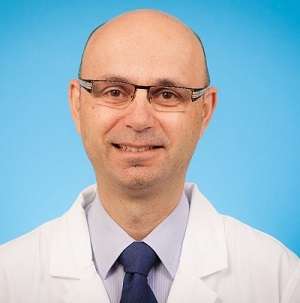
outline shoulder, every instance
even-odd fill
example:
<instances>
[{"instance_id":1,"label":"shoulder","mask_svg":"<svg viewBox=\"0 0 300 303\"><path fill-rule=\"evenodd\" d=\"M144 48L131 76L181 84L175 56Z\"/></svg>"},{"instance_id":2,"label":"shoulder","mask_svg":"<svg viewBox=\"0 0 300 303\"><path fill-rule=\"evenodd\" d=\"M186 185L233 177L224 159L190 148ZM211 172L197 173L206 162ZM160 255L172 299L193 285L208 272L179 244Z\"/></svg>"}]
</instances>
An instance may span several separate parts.
<instances>
[{"instance_id":1,"label":"shoulder","mask_svg":"<svg viewBox=\"0 0 300 303\"><path fill-rule=\"evenodd\" d=\"M190 216L193 220L193 240L201 239L206 241L206 251L209 242L209 247L213 256L221 256L226 264L223 271L219 271L217 275L211 275L207 279L211 279L212 286L218 278L221 285L227 289L225 285L233 285L243 293L252 292L251 297L255 293L261 295L265 293L267 297L270 293L278 294L285 299L280 302L299 302L291 299L300 297L300 261L297 255L295 254L279 241L273 237L236 219L218 212L213 206L198 190L195 186L192 186L190 191L192 194L190 199L191 203ZM271 300L263 300L266 302Z\"/></svg>"},{"instance_id":2,"label":"shoulder","mask_svg":"<svg viewBox=\"0 0 300 303\"><path fill-rule=\"evenodd\" d=\"M23 302L23 298L32 298L38 293L35 291L41 289L41 281L44 281L48 275L51 258L51 247L54 240L61 229L62 220L61 218L57 218L42 225L30 232L20 237L6 243L0 246L0 302ZM31 302L35 302L34 298Z\"/></svg>"},{"instance_id":3,"label":"shoulder","mask_svg":"<svg viewBox=\"0 0 300 303\"><path fill-rule=\"evenodd\" d=\"M276 285L284 300L281 302L296 302L291 299L295 297L299 298L300 294L300 260L297 255L290 250L282 243L270 235L256 229L229 216L221 215L224 225L224 232L227 246L229 266L233 272L237 272L242 275L246 275L250 282L254 276L256 280L265 285L272 285L274 290Z\"/></svg>"},{"instance_id":4,"label":"shoulder","mask_svg":"<svg viewBox=\"0 0 300 303\"><path fill-rule=\"evenodd\" d=\"M50 249L54 240L68 229L68 221L74 221L78 216L82 218L82 213L86 204L90 203L95 194L95 186L94 184L81 191L69 210L61 216L54 219L43 224L26 234L4 244L0 245L0 265L7 267L10 266L17 266L24 261L29 262L37 262L36 260L43 258L50 254Z\"/></svg>"},{"instance_id":5,"label":"shoulder","mask_svg":"<svg viewBox=\"0 0 300 303\"><path fill-rule=\"evenodd\" d=\"M248 255L257 256L259 255L268 259L273 258L280 258L284 256L288 257L291 261L293 260L299 262L299 258L292 252L282 243L276 239L272 236L238 220L232 217L224 215L219 214L222 219L224 227L224 232L226 239L227 244L229 249L238 253L247 252Z\"/></svg>"},{"instance_id":6,"label":"shoulder","mask_svg":"<svg viewBox=\"0 0 300 303\"><path fill-rule=\"evenodd\" d=\"M242 222L239 220L230 216L221 214L216 210L211 202L200 192L195 184L187 184L185 188L188 188L188 194L190 194L189 200L193 202L192 200L198 200L191 204L191 211L196 217L195 221L199 222L201 220L205 224L210 226L206 229L209 231L213 230L214 231L218 230L219 233L223 235L229 254L237 255L237 254L249 256L259 256L262 258L273 259L285 256L293 262L299 262L299 258L282 243L270 235ZM201 226L198 222L196 226L197 227Z\"/></svg>"},{"instance_id":7,"label":"shoulder","mask_svg":"<svg viewBox=\"0 0 300 303\"><path fill-rule=\"evenodd\" d=\"M41 225L30 232L4 244L0 245L0 266L10 271L15 268L24 270L26 267L31 268L37 265L38 261L42 255L47 254L51 245L53 236L58 228L59 230L62 221L61 217L55 219Z\"/></svg>"}]
</instances>

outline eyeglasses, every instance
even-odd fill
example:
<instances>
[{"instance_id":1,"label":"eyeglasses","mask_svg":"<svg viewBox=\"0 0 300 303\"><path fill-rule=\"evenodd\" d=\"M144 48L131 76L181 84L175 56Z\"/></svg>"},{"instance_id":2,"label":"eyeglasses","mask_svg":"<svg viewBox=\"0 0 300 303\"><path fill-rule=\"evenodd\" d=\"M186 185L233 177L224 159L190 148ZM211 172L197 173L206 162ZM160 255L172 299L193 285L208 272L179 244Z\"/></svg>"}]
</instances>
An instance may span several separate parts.
<instances>
[{"instance_id":1,"label":"eyeglasses","mask_svg":"<svg viewBox=\"0 0 300 303\"><path fill-rule=\"evenodd\" d=\"M208 86L201 88L192 88L172 86L149 86L137 85L121 81L99 80L79 79L80 86L87 90L94 98L97 104L106 106L117 109L124 109L134 100L136 91L138 89L143 89L147 90L147 98L155 110L159 111L170 112L178 111L180 112L186 110L187 105L190 101L194 102L204 95L208 88Z\"/></svg>"}]
</instances>

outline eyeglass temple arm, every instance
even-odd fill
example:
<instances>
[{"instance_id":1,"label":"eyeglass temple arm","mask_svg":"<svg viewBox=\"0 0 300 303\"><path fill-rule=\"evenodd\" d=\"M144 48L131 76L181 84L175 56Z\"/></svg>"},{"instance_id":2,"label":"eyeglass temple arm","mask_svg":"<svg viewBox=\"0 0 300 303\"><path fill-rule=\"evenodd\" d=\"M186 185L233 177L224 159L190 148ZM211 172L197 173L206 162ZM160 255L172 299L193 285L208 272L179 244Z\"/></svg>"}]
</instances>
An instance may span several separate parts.
<instances>
[{"instance_id":1,"label":"eyeglass temple arm","mask_svg":"<svg viewBox=\"0 0 300 303\"><path fill-rule=\"evenodd\" d=\"M84 88L90 92L91 92L92 88L92 82L87 81L85 80L79 79L79 82L80 86Z\"/></svg>"},{"instance_id":2,"label":"eyeglass temple arm","mask_svg":"<svg viewBox=\"0 0 300 303\"><path fill-rule=\"evenodd\" d=\"M200 97L204 95L207 90L209 89L209 87L205 87L207 88L197 89L193 90L192 95L192 102L197 101Z\"/></svg>"}]
</instances>

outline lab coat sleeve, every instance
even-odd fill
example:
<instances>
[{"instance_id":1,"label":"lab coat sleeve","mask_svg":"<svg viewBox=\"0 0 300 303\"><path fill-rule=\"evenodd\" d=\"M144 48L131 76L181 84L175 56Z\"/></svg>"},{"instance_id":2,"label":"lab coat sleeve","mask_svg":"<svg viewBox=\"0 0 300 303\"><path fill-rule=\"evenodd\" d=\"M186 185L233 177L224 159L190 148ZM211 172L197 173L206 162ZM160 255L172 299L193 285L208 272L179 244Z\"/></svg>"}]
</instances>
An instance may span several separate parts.
<instances>
[{"instance_id":1,"label":"lab coat sleeve","mask_svg":"<svg viewBox=\"0 0 300 303\"><path fill-rule=\"evenodd\" d=\"M300 262L298 262L297 266L296 266L293 274L290 279L288 284L283 295L283 299L282 302L285 303L299 303L300 301Z\"/></svg>"},{"instance_id":2,"label":"lab coat sleeve","mask_svg":"<svg viewBox=\"0 0 300 303\"><path fill-rule=\"evenodd\" d=\"M5 271L3 266L2 265L0 261L0 302L10 303L11 301L9 297L9 287L7 275Z\"/></svg>"}]
</instances>

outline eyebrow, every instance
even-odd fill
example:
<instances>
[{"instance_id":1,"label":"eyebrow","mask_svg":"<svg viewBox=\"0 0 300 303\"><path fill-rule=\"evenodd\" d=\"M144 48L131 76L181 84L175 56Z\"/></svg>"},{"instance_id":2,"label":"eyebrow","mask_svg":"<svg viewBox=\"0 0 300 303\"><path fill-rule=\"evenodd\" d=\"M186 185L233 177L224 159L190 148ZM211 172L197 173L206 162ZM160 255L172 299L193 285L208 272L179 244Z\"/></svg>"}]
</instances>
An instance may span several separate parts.
<instances>
[{"instance_id":1,"label":"eyebrow","mask_svg":"<svg viewBox=\"0 0 300 303\"><path fill-rule=\"evenodd\" d=\"M155 85L162 86L176 86L180 87L184 86L183 84L171 79L165 78L160 78L155 81Z\"/></svg>"},{"instance_id":2,"label":"eyebrow","mask_svg":"<svg viewBox=\"0 0 300 303\"><path fill-rule=\"evenodd\" d=\"M185 86L183 84L171 79L167 78L159 78L155 80L154 83L148 85L151 86L170 86L181 87ZM109 75L103 75L102 78L104 80L115 81L131 83L133 84L134 83L127 78L120 76L115 75L111 75L107 74ZM143 85L142 83L141 85Z\"/></svg>"}]
</instances>

